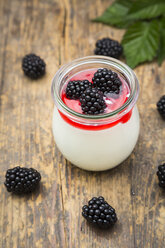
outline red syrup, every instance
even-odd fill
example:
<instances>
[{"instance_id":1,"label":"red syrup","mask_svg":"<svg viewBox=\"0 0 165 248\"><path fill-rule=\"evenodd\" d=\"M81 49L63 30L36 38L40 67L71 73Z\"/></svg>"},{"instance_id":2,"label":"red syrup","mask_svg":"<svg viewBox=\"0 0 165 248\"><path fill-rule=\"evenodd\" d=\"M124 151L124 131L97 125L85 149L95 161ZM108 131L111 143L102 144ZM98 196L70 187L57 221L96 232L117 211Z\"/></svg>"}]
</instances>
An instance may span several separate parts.
<instances>
[{"instance_id":1,"label":"red syrup","mask_svg":"<svg viewBox=\"0 0 165 248\"><path fill-rule=\"evenodd\" d=\"M122 80L122 85L120 89L120 93L118 95L116 94L109 94L105 97L104 98L105 101L107 106L105 110L105 113L109 113L121 107L127 100L130 94L130 90L128 86L128 85L124 79L120 77L121 82ZM130 119L132 114L132 110L126 114L116 121L111 120L111 122L107 124L101 124L96 126L94 125L86 125L75 122L70 119L61 112L59 111L60 114L63 119L69 124L75 127L87 130L101 130L109 128L114 126L118 124L119 123L125 123ZM65 91L67 84L68 83L66 83L63 88L61 94L61 98L64 103L71 109L78 113L84 114L82 112L81 105L79 100L75 100L69 99L66 96ZM76 80L84 80L86 79L90 81L88 82L92 82L92 80L94 73L98 70L96 69L91 69L89 70L83 71L78 73L72 77L69 81Z\"/></svg>"}]
</instances>

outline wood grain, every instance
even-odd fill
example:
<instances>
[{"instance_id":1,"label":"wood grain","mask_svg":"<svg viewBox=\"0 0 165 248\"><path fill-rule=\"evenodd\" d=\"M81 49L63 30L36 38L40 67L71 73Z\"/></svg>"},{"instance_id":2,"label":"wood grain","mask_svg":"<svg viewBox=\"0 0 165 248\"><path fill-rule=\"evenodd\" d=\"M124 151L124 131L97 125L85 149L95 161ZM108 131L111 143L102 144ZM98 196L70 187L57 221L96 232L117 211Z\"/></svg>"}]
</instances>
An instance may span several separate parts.
<instances>
[{"instance_id":1,"label":"wood grain","mask_svg":"<svg viewBox=\"0 0 165 248\"><path fill-rule=\"evenodd\" d=\"M91 23L90 19L100 15L103 11L112 1L102 0L46 0L28 0L24 1L14 0L0 0L0 7L0 112L0 248L52 248L56 247L77 248L111 247L116 248L163 248L165 241L165 194L158 186L155 173L158 165L165 159L164 151L165 143L165 124L158 114L155 105L160 96L165 92L165 62L159 69L155 62L139 66L135 71L140 81L141 91L138 103L141 119L141 131L139 141L131 157L118 167L109 171L96 173L83 171L73 166L62 157L55 145L52 134L51 123L53 104L50 93L51 81L58 68L63 64L76 58L93 54L95 41L99 38L109 36L120 41L124 31L96 23ZM25 197L19 197L7 193L3 185L5 171L17 165L37 168L42 173L42 182L39 192ZM81 216L81 208L92 196L103 195L110 204L115 207L118 215L118 223L111 231L99 232L89 226ZM29 52L33 52L41 56L47 63L47 73L41 80L31 81L24 76L21 69L21 58Z\"/></svg>"}]
</instances>

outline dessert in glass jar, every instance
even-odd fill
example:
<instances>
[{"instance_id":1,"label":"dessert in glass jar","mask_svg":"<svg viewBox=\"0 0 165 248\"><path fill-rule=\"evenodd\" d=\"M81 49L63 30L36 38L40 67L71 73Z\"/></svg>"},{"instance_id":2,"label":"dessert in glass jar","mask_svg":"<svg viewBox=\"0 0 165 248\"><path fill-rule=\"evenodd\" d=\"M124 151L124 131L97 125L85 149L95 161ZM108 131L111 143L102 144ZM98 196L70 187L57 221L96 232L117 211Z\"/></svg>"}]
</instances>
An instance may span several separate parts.
<instances>
[{"instance_id":1,"label":"dessert in glass jar","mask_svg":"<svg viewBox=\"0 0 165 248\"><path fill-rule=\"evenodd\" d=\"M117 166L129 156L135 147L139 134L139 115L136 103L139 93L139 84L136 76L132 70L125 64L120 61L110 57L98 56L89 56L75 60L70 63L63 66L59 69L54 77L52 84L52 94L55 105L53 115L53 125L52 123L54 138L57 146L66 159L67 159L73 164L85 170L98 171L106 170Z\"/></svg>"}]
</instances>

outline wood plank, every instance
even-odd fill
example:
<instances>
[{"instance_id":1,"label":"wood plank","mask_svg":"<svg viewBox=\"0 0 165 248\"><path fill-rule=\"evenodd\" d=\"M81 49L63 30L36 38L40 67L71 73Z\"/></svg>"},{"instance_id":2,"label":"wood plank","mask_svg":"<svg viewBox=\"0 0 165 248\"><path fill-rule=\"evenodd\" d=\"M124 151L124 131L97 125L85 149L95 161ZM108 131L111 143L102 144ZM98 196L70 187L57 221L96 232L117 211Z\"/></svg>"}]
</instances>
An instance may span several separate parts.
<instances>
[{"instance_id":1,"label":"wood plank","mask_svg":"<svg viewBox=\"0 0 165 248\"><path fill-rule=\"evenodd\" d=\"M110 171L96 173L83 171L75 167L65 160L56 147L52 136L51 123L53 104L50 93L51 81L58 68L63 64L76 58L93 54L95 41L99 38L109 36L120 41L124 31L96 23L91 23L90 19L100 15L103 11L112 1L100 0L83 1L73 0L50 0L46 1L30 0L26 1L12 0L0 0L0 27L1 31L0 42L0 92L1 96L0 115L0 198L0 247L5 248L58 247L81 248L85 247L144 248L163 248L165 240L164 230L165 226L165 206L164 193L158 186L155 173L158 166L164 160L165 132L165 124L158 115L155 104L165 90L164 80L165 76L165 63L159 68L155 62L139 66L135 71L139 79L141 87L141 93L138 103L141 119L141 131L139 141L131 157L120 166ZM39 192L30 196L20 197L7 193L3 185L5 170L18 165L37 168L42 173L42 182ZM102 232L90 227L81 216L81 207L94 195L103 195L110 204L115 207L118 215L118 222L111 231ZM28 52L33 52L41 56L47 63L47 73L42 79L32 82L24 76L21 70L21 59Z\"/></svg>"}]
</instances>

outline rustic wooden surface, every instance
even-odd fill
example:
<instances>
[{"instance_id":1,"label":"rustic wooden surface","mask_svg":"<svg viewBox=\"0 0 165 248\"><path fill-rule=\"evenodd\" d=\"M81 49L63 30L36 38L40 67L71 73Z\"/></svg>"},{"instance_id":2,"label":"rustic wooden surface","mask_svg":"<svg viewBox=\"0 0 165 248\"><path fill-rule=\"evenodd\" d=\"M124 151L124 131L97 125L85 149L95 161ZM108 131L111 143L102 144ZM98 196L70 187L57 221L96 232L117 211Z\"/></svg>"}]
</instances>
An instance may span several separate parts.
<instances>
[{"instance_id":1,"label":"rustic wooden surface","mask_svg":"<svg viewBox=\"0 0 165 248\"><path fill-rule=\"evenodd\" d=\"M76 58L93 54L96 39L109 36L121 41L123 31L99 24L90 22L90 18L100 15L103 11L112 1L104 0L26 0L0 0L0 7L0 151L0 248L57 248L90 248L98 247L109 248L163 248L165 241L165 193L159 188L155 174L157 167L165 158L164 152L165 142L165 124L158 114L155 105L160 96L165 92L165 63L159 68L156 63L145 64L135 69L141 85L141 91L138 103L141 119L141 131L139 141L132 155L120 166L110 171L94 173L83 171L73 166L62 157L55 145L52 134L51 123L53 104L50 93L51 80L60 65ZM26 197L18 197L7 193L3 184L5 171L17 165L37 168L42 173L42 182L39 192ZM111 205L115 207L118 215L118 223L111 231L99 232L88 226L81 216L81 207L90 197L103 195ZM47 64L47 73L43 79L33 82L24 76L21 67L21 58L29 52L33 52L44 58Z\"/></svg>"}]
</instances>

